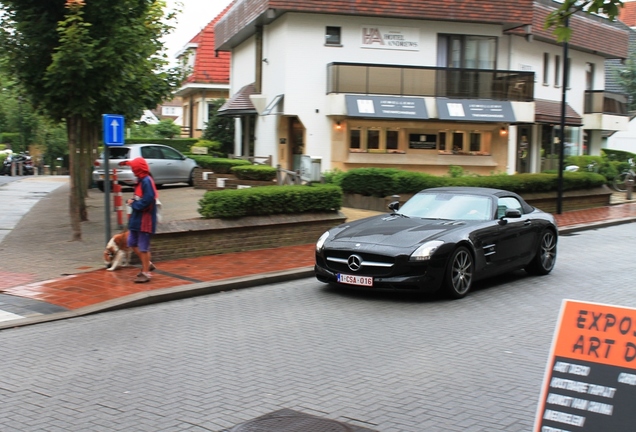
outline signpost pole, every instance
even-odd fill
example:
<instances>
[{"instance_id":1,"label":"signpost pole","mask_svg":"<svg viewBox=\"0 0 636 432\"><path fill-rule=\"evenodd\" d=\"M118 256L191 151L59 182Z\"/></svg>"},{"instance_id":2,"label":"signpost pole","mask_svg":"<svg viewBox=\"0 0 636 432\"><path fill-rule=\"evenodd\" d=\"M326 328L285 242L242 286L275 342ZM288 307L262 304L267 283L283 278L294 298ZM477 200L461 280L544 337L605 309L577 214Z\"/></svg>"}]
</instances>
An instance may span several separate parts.
<instances>
[{"instance_id":1,"label":"signpost pole","mask_svg":"<svg viewBox=\"0 0 636 432\"><path fill-rule=\"evenodd\" d=\"M104 160L103 164L104 168L104 180L105 234L106 245L110 241L111 235L110 190L111 190L109 161L110 157L109 146L122 146L124 143L124 117L120 115L106 114L102 115L103 124Z\"/></svg>"},{"instance_id":2,"label":"signpost pole","mask_svg":"<svg viewBox=\"0 0 636 432\"><path fill-rule=\"evenodd\" d=\"M111 228L110 224L111 220L110 213L110 179L109 156L109 146L105 144L103 153L104 155L104 196L105 218L105 244L107 244L111 237Z\"/></svg>"}]
</instances>

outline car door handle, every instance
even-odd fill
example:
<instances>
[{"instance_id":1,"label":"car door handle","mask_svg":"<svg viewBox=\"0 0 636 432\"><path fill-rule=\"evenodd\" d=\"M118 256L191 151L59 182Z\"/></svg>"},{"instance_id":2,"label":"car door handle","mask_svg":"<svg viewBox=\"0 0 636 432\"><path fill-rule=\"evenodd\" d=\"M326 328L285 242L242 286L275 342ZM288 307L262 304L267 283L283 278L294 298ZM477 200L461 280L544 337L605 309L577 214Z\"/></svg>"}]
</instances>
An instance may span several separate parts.
<instances>
[{"instance_id":1,"label":"car door handle","mask_svg":"<svg viewBox=\"0 0 636 432\"><path fill-rule=\"evenodd\" d=\"M532 221L531 220L527 220L524 222L524 226L528 226L532 225Z\"/></svg>"}]
</instances>

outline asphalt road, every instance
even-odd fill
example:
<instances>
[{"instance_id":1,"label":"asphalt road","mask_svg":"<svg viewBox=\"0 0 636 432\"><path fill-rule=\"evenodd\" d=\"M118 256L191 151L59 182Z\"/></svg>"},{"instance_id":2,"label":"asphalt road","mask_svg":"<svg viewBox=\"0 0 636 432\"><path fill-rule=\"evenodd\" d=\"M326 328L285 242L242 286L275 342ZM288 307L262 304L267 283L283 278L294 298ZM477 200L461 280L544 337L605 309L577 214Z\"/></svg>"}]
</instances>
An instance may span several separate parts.
<instances>
[{"instance_id":1,"label":"asphalt road","mask_svg":"<svg viewBox=\"0 0 636 432\"><path fill-rule=\"evenodd\" d=\"M572 299L635 307L630 246L636 238L636 225L629 224L561 237L556 270L547 277L530 277L521 272L479 284L478 289L463 300L453 301L439 298L332 290L312 279L308 279L1 331L0 338L3 353L0 371L0 429L11 431L221 431L278 409L287 408L384 432L460 431L529 431L532 427L551 342L562 299Z\"/></svg>"}]
</instances>

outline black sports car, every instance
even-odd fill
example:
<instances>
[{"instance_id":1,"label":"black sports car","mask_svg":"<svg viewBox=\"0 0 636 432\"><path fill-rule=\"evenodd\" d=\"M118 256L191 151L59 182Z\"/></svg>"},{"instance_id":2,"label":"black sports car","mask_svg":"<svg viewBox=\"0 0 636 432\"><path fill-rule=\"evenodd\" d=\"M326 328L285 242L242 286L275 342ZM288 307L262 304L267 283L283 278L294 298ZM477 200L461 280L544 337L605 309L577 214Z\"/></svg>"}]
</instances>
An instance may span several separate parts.
<instances>
[{"instance_id":1,"label":"black sports car","mask_svg":"<svg viewBox=\"0 0 636 432\"><path fill-rule=\"evenodd\" d=\"M443 288L452 298L463 298L476 280L522 268L531 274L546 275L554 268L557 250L558 230L553 216L529 205L517 194L499 189L463 187L429 188L413 196L400 208L398 201L388 205L392 212L340 225L324 233L317 242L315 272L317 280L342 286L375 289L399 289L433 292Z\"/></svg>"}]
</instances>

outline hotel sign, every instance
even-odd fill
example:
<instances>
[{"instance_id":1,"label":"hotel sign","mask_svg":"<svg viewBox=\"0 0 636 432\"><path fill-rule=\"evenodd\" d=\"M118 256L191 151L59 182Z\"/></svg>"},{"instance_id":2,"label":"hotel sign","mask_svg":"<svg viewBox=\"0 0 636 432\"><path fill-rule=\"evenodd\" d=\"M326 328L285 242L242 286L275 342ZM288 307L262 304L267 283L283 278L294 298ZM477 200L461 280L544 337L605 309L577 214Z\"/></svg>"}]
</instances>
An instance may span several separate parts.
<instances>
[{"instance_id":1,"label":"hotel sign","mask_svg":"<svg viewBox=\"0 0 636 432\"><path fill-rule=\"evenodd\" d=\"M402 50L419 51L419 29L415 28L395 27L369 26L362 26L361 33L362 40L361 47L364 48L393 50Z\"/></svg>"},{"instance_id":2,"label":"hotel sign","mask_svg":"<svg viewBox=\"0 0 636 432\"><path fill-rule=\"evenodd\" d=\"M515 122L515 116L510 101L478 100L469 100L441 99L437 99L437 103L439 118L443 120L455 120L481 122Z\"/></svg>"},{"instance_id":3,"label":"hotel sign","mask_svg":"<svg viewBox=\"0 0 636 432\"><path fill-rule=\"evenodd\" d=\"M425 103L423 98L419 98L392 96L369 96L345 95L348 116L353 117L378 118L399 119L411 119L424 120L429 118L427 112Z\"/></svg>"}]
</instances>

